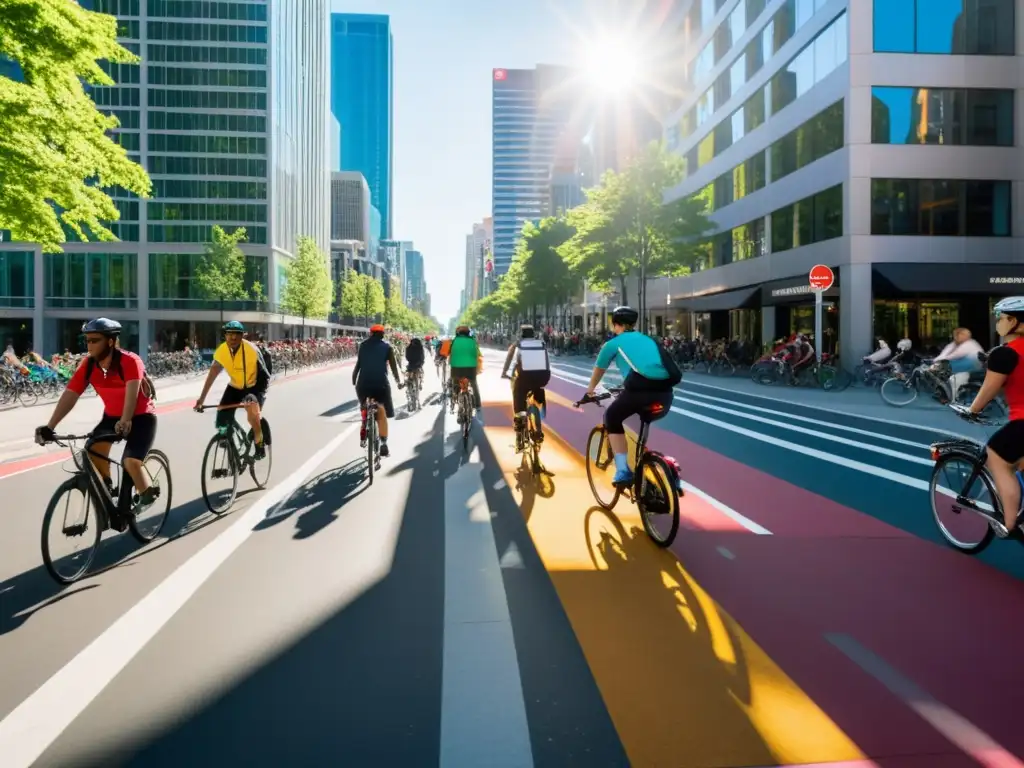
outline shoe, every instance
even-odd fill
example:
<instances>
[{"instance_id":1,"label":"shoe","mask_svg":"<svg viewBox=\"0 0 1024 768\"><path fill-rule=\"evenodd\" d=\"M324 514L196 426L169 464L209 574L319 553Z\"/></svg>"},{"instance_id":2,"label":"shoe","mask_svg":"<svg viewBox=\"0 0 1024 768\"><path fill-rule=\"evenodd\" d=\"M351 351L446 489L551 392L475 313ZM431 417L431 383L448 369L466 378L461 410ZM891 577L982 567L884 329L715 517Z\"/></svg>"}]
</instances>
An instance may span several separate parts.
<instances>
[{"instance_id":1,"label":"shoe","mask_svg":"<svg viewBox=\"0 0 1024 768\"><path fill-rule=\"evenodd\" d=\"M544 442L544 434L540 430L532 431L531 438L533 442L539 445Z\"/></svg>"},{"instance_id":2,"label":"shoe","mask_svg":"<svg viewBox=\"0 0 1024 768\"><path fill-rule=\"evenodd\" d=\"M137 513L153 505L160 496L160 488L156 486L150 486L147 490L138 497L134 512Z\"/></svg>"},{"instance_id":3,"label":"shoe","mask_svg":"<svg viewBox=\"0 0 1024 768\"><path fill-rule=\"evenodd\" d=\"M613 480L613 485L622 485L632 483L634 479L634 475L633 471L627 468L626 470L622 470L616 471Z\"/></svg>"},{"instance_id":4,"label":"shoe","mask_svg":"<svg viewBox=\"0 0 1024 768\"><path fill-rule=\"evenodd\" d=\"M381 442L379 446L378 452L381 457L389 457L390 453L388 445L386 442Z\"/></svg>"},{"instance_id":5,"label":"shoe","mask_svg":"<svg viewBox=\"0 0 1024 768\"><path fill-rule=\"evenodd\" d=\"M260 444L255 446L254 455L254 460L262 460L266 458L266 451L264 445Z\"/></svg>"}]
</instances>

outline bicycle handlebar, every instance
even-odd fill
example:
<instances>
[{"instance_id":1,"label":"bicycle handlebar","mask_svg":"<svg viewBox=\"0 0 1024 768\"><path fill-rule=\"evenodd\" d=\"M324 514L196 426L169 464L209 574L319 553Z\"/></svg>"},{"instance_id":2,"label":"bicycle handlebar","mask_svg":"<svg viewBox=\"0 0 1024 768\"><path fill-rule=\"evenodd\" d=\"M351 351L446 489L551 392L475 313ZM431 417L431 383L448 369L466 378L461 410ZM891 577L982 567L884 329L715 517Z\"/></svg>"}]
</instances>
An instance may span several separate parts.
<instances>
[{"instance_id":1,"label":"bicycle handlebar","mask_svg":"<svg viewBox=\"0 0 1024 768\"><path fill-rule=\"evenodd\" d=\"M605 392L593 395L584 395L584 397L573 403L574 407L578 408L583 405L592 403L602 407L600 403L623 391L624 387L611 387Z\"/></svg>"},{"instance_id":2,"label":"bicycle handlebar","mask_svg":"<svg viewBox=\"0 0 1024 768\"><path fill-rule=\"evenodd\" d=\"M67 444L71 442L83 440L91 440L94 442L116 442L125 438L121 435L112 432L110 433L89 433L82 435L60 435L54 434L53 438L47 442L51 442L65 448L69 447Z\"/></svg>"},{"instance_id":3,"label":"bicycle handlebar","mask_svg":"<svg viewBox=\"0 0 1024 768\"><path fill-rule=\"evenodd\" d=\"M948 407L961 418L969 422L984 425L990 425L995 423L983 415L971 412L969 406L965 406L958 403L949 403Z\"/></svg>"}]
</instances>

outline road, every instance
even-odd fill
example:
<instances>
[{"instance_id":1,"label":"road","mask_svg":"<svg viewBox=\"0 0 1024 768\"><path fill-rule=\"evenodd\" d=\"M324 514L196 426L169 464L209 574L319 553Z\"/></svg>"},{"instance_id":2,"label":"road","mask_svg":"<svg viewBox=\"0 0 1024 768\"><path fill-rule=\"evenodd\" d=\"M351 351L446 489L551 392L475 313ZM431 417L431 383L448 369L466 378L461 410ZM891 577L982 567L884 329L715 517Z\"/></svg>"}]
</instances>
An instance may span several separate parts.
<instances>
[{"instance_id":1,"label":"road","mask_svg":"<svg viewBox=\"0 0 1024 768\"><path fill-rule=\"evenodd\" d=\"M175 508L163 539L141 549L122 536L106 539L96 574L63 591L49 580L39 556L39 523L47 498L65 476L61 463L0 463L0 766L240 764L244 765L639 766L715 767L835 764L847 768L945 768L949 766L1024 766L1024 740L1015 711L1024 672L1000 641L1021 636L1024 611L1017 546L998 542L980 559L967 558L937 544L923 486L932 431L760 398L694 376L680 387L673 412L652 429L651 445L679 459L687 485L680 535L668 551L651 545L626 501L607 514L593 503L579 451L599 411L571 409L589 371L584 361L555 359L543 456L552 475L536 480L523 474L513 450L509 393L496 374L501 354L488 351L482 385L485 402L469 453L431 395L437 382L429 372L425 406L413 415L401 408L392 430L392 455L369 487L356 434L356 399L345 366L275 383L265 411L273 427L273 477L267 491L249 491L220 519L204 511L198 468L213 417L171 407L161 416L158 442L172 462Z\"/></svg>"}]
</instances>

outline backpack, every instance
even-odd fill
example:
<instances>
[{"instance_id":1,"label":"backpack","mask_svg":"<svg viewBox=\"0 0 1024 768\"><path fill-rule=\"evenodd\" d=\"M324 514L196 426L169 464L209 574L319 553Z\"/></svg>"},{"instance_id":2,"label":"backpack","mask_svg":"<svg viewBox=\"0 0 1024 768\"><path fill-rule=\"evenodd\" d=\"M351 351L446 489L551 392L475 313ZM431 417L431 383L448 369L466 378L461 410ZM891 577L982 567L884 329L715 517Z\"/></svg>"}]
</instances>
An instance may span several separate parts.
<instances>
[{"instance_id":1,"label":"backpack","mask_svg":"<svg viewBox=\"0 0 1024 768\"><path fill-rule=\"evenodd\" d=\"M152 400L157 400L156 388L154 383L150 376L143 369L143 374L140 386L140 391ZM121 351L116 348L112 351L110 371L116 371L120 378L124 381L124 376L121 364ZM91 377L96 365L94 358L89 356L86 365L85 375L86 387L91 383Z\"/></svg>"},{"instance_id":2,"label":"backpack","mask_svg":"<svg viewBox=\"0 0 1024 768\"><path fill-rule=\"evenodd\" d=\"M267 373L268 379L273 375L273 366L271 356L268 350L257 345L256 346L258 353L259 351L260 358Z\"/></svg>"},{"instance_id":3,"label":"backpack","mask_svg":"<svg viewBox=\"0 0 1024 768\"><path fill-rule=\"evenodd\" d=\"M540 386L545 386L550 380L550 365L548 351L544 343L538 339L522 339L517 343L518 359L516 364L517 376L527 374L538 380L543 379L544 383Z\"/></svg>"},{"instance_id":4,"label":"backpack","mask_svg":"<svg viewBox=\"0 0 1024 768\"><path fill-rule=\"evenodd\" d=\"M634 367L625 378L623 383L626 390L641 392L651 392L670 391L682 381L683 375L681 370L664 346L651 339L658 349L660 360L668 375L668 378L655 380L643 377Z\"/></svg>"}]
</instances>

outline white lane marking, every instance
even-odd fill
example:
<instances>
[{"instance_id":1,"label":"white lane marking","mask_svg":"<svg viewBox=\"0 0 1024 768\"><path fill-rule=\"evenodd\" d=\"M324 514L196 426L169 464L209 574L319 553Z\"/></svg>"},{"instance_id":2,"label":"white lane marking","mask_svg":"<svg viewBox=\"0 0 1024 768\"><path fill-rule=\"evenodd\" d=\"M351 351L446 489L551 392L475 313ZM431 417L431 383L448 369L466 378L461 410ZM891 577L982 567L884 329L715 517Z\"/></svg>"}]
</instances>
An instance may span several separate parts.
<instances>
[{"instance_id":1,"label":"white lane marking","mask_svg":"<svg viewBox=\"0 0 1024 768\"><path fill-rule=\"evenodd\" d=\"M825 461L833 464L905 485L915 489L927 491L929 487L928 482L878 467L783 440L751 430L708 417L698 413L673 406L671 411L762 442ZM569 383L578 384L572 380L552 374L553 378L558 378Z\"/></svg>"},{"instance_id":2,"label":"white lane marking","mask_svg":"<svg viewBox=\"0 0 1024 768\"><path fill-rule=\"evenodd\" d=\"M500 559L499 563L502 569L522 569L526 567L515 541L510 542L505 552Z\"/></svg>"},{"instance_id":3,"label":"white lane marking","mask_svg":"<svg viewBox=\"0 0 1024 768\"><path fill-rule=\"evenodd\" d=\"M937 428L894 419L877 417L839 410L835 408L812 405L792 400L751 393L731 388L701 383L693 381L692 377L686 377L686 386L691 386L714 390L730 394L734 396L748 397L801 408L878 423L900 426L915 430L928 432L945 436L967 437L951 430ZM561 365L590 373L593 370L561 362Z\"/></svg>"},{"instance_id":4,"label":"white lane marking","mask_svg":"<svg viewBox=\"0 0 1024 768\"><path fill-rule=\"evenodd\" d=\"M902 700L937 731L982 765L991 768L1024 768L1024 764L987 734L961 715L939 701L880 657L848 635L840 633L828 633L824 638L865 672L874 678L893 694Z\"/></svg>"},{"instance_id":5,"label":"white lane marking","mask_svg":"<svg viewBox=\"0 0 1024 768\"><path fill-rule=\"evenodd\" d=\"M736 555L726 548L722 546L718 546L716 549L723 557L729 560L736 560Z\"/></svg>"},{"instance_id":6,"label":"white lane marking","mask_svg":"<svg viewBox=\"0 0 1024 768\"><path fill-rule=\"evenodd\" d=\"M444 497L445 519L445 582L441 728L439 768L486 765L490 768L533 768L532 748L508 603L482 478L478 451L474 449L468 461L445 481ZM462 443L458 428L449 432L447 428L441 431L445 442ZM446 413L445 422L454 421Z\"/></svg>"},{"instance_id":7,"label":"white lane marking","mask_svg":"<svg viewBox=\"0 0 1024 768\"><path fill-rule=\"evenodd\" d=\"M683 488L687 493L691 493L699 497L731 519L738 523L751 532L758 535L772 535L772 532L737 511L723 502L711 496L700 489L685 481L682 481Z\"/></svg>"},{"instance_id":8,"label":"white lane marking","mask_svg":"<svg viewBox=\"0 0 1024 768\"><path fill-rule=\"evenodd\" d=\"M0 747L4 768L29 768L43 753L151 640L229 557L246 541L270 510L291 496L307 477L354 432L358 425L354 425L331 440L297 470L269 491L231 526L185 562L81 651L0 722Z\"/></svg>"}]
</instances>

